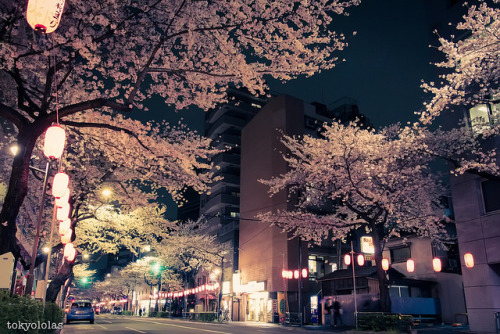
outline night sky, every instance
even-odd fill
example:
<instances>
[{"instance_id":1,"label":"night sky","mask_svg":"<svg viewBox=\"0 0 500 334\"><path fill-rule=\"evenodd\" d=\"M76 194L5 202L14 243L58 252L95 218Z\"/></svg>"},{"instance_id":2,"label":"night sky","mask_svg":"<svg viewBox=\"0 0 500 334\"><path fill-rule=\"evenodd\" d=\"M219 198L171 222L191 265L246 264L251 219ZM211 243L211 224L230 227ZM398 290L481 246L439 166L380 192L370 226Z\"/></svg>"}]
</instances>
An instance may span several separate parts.
<instances>
[{"instance_id":1,"label":"night sky","mask_svg":"<svg viewBox=\"0 0 500 334\"><path fill-rule=\"evenodd\" d=\"M414 112L421 109L423 101L427 98L420 86L422 80L435 80L435 68L430 63L438 53L435 49L428 48L430 44L437 46L437 41L432 32L437 22L443 21L442 14L450 0L362 0L361 5L350 9L350 17L337 17L334 26L335 30L349 36L349 45L345 50L338 53L338 57L345 60L333 69L308 78L300 78L283 84L277 80L269 79L269 86L273 92L292 95L307 102L317 101L328 105L342 97L347 96L357 101L361 112L369 117L373 124L377 127L397 122L416 121ZM192 109L166 115L163 109L157 111L170 122L176 122L181 118L185 120L191 128L200 131L203 127L203 112ZM155 105L161 104L161 101L156 101ZM358 33L353 37L353 30Z\"/></svg>"},{"instance_id":2,"label":"night sky","mask_svg":"<svg viewBox=\"0 0 500 334\"><path fill-rule=\"evenodd\" d=\"M437 41L432 32L441 20L441 27L446 27L447 19L442 16L450 0L362 0L361 5L350 9L350 17L338 17L334 24L334 30L349 36L349 45L345 50L338 53L338 57L345 60L333 69L308 78L300 78L283 84L276 80L268 80L272 93L288 94L309 102L317 101L329 105L338 99L347 96L357 101L361 113L368 116L375 128L397 122L405 123L418 120L414 112L422 109L423 101L428 98L420 87L422 78L427 81L436 80L435 67L430 64L439 54L431 45L437 46ZM165 112L160 98L151 102L156 106L148 115L152 117L159 116L172 123L177 123L181 118L192 129L203 132L204 111L192 109L176 112ZM174 208L169 206L169 215L175 216ZM454 10L462 10L459 4ZM358 32L353 37L353 31Z\"/></svg>"}]
</instances>

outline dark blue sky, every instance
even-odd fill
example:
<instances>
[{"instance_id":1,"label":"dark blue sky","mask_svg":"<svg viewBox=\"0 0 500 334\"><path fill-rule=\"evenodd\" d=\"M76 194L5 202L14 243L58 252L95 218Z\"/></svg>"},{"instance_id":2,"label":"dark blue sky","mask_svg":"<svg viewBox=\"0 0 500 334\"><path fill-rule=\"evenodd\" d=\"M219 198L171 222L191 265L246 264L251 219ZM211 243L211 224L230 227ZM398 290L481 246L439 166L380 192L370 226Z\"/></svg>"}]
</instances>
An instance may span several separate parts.
<instances>
[{"instance_id":1,"label":"dark blue sky","mask_svg":"<svg viewBox=\"0 0 500 334\"><path fill-rule=\"evenodd\" d=\"M349 17L338 17L334 25L335 30L349 36L349 46L338 54L339 59L346 60L333 69L309 78L300 78L283 84L276 80L269 80L270 89L274 92L291 95L308 102L316 101L328 105L345 95L356 100L362 113L369 117L372 123L377 127L397 122L417 121L414 112L420 110L426 97L420 86L422 78L427 81L434 80L436 75L434 66L430 64L438 53L435 49L428 48L430 44L437 46L437 41L432 32L441 20L441 27L445 27L448 20L445 16L451 0L362 0L361 5L351 9ZM193 109L184 111L165 113L164 108L153 108L150 117L160 115L173 124L182 118L193 129L202 131L203 127L204 113ZM162 100L153 100L152 105L158 106L162 105ZM169 207L170 214L174 215L173 208ZM455 6L454 11L463 7ZM354 30L357 34L352 36Z\"/></svg>"},{"instance_id":2,"label":"dark blue sky","mask_svg":"<svg viewBox=\"0 0 500 334\"><path fill-rule=\"evenodd\" d=\"M283 84L276 80L270 79L269 84L272 91L297 97L307 102L317 101L327 105L344 96L355 99L358 103L361 112L368 116L376 127L400 121L404 122L417 120L413 112L421 109L425 96L420 86L422 79L435 80L434 67L430 63L437 52L429 47L430 43L436 47L437 42L432 33L437 21L443 20L443 14L448 6L449 0L362 0L361 5L350 9L350 17L337 17L333 28L349 37L349 46L338 54L339 59L346 59L335 68L309 78L300 78ZM201 130L203 125L203 111L186 110L167 116L169 121L176 121L183 117L193 129ZM352 36L353 31L357 32L356 36Z\"/></svg>"}]
</instances>

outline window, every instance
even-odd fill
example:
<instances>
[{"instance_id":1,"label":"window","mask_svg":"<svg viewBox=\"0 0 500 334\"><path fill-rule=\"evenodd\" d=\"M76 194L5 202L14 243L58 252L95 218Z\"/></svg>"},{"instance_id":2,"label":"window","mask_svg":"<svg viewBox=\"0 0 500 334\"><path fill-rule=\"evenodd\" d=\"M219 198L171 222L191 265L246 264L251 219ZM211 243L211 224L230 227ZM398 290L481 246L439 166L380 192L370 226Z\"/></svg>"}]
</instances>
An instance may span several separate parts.
<instances>
[{"instance_id":1,"label":"window","mask_svg":"<svg viewBox=\"0 0 500 334\"><path fill-rule=\"evenodd\" d=\"M390 249L391 261L392 263L403 262L407 261L411 256L410 246L404 246L402 247L394 248Z\"/></svg>"},{"instance_id":2,"label":"window","mask_svg":"<svg viewBox=\"0 0 500 334\"><path fill-rule=\"evenodd\" d=\"M499 96L494 96L492 102L484 104L479 104L474 107L469 109L469 114L470 124L474 132L480 132L493 126L500 122L500 103Z\"/></svg>"},{"instance_id":3,"label":"window","mask_svg":"<svg viewBox=\"0 0 500 334\"><path fill-rule=\"evenodd\" d=\"M410 297L409 288L408 286L400 286L394 285L390 287L389 292L390 296L393 297L397 298L406 297Z\"/></svg>"},{"instance_id":4,"label":"window","mask_svg":"<svg viewBox=\"0 0 500 334\"><path fill-rule=\"evenodd\" d=\"M481 187L484 206L485 214L493 211L500 210L500 181L496 180L489 180L481 182Z\"/></svg>"}]
</instances>

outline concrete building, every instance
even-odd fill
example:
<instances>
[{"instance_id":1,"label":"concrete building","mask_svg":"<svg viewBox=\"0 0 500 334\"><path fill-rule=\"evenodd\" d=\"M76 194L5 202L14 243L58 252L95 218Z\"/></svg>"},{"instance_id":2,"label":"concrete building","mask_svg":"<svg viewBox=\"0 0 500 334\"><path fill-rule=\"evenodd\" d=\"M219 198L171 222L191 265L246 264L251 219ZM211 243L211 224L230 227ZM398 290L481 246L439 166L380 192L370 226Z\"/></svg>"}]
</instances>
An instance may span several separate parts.
<instances>
[{"instance_id":1,"label":"concrete building","mask_svg":"<svg viewBox=\"0 0 500 334\"><path fill-rule=\"evenodd\" d=\"M451 176L451 188L461 260L465 253L471 253L474 258L474 268L467 268L462 261L463 280L469 321L471 330L475 332L495 332L496 328L500 328L500 181L496 179L487 179L467 173L459 176ZM497 123L500 115L500 105L498 100L490 105L490 112L487 116L493 124ZM493 148L500 149L500 138L497 136L483 143L483 148L487 151ZM473 126L479 105L472 108L462 110Z\"/></svg>"},{"instance_id":2,"label":"concrete building","mask_svg":"<svg viewBox=\"0 0 500 334\"><path fill-rule=\"evenodd\" d=\"M261 223L255 219L257 213L280 209L289 210L293 209L293 204L284 192L269 198L268 187L257 181L261 179L268 179L287 171L287 165L282 156L284 148L280 141L282 133L289 135L301 135L307 133L316 133L319 125L332 119L325 106L308 104L295 98L284 95L272 99L249 123L242 131L240 227L240 255L239 272L233 281L233 287L238 286L236 296L240 304L240 319L250 321L278 321L283 322L286 312L297 313L310 303L307 292L309 288L309 274L302 278L302 268L307 270L309 255L307 244L283 232L277 227ZM326 260L318 252L311 263L316 264L314 270L326 270L318 262ZM294 274L294 278L288 279L282 277L282 270L291 270ZM295 270L300 274L295 278ZM330 250L329 254L336 254Z\"/></svg>"},{"instance_id":3,"label":"concrete building","mask_svg":"<svg viewBox=\"0 0 500 334\"><path fill-rule=\"evenodd\" d=\"M239 248L240 186L241 130L258 112L267 102L267 98L254 97L243 89L227 88L229 102L218 107L208 112L205 117L205 136L211 138L217 148L224 149L230 146L230 149L212 158L214 166L212 170L216 176L221 176L222 180L214 183L209 195L202 195L200 199L200 208L199 212L207 221L207 233L216 234L220 242L229 244L233 253L225 256L224 261L223 276L228 285L232 280L233 272L239 269ZM231 288L226 288L223 300L224 308L232 308ZM232 320L239 320L236 312Z\"/></svg>"}]
</instances>

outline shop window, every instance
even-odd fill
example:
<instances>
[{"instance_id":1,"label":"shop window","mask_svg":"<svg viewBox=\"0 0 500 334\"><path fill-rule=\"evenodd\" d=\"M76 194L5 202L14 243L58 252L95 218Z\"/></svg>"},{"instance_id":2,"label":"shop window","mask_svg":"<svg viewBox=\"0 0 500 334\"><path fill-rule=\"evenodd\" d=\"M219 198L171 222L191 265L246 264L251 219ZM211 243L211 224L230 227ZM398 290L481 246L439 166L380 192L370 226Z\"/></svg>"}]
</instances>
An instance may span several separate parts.
<instances>
[{"instance_id":1,"label":"shop window","mask_svg":"<svg viewBox=\"0 0 500 334\"><path fill-rule=\"evenodd\" d=\"M402 247L394 248L390 249L391 261L393 263L404 262L411 258L411 254L410 247L408 246L404 246Z\"/></svg>"},{"instance_id":2,"label":"shop window","mask_svg":"<svg viewBox=\"0 0 500 334\"><path fill-rule=\"evenodd\" d=\"M493 211L500 210L500 181L496 180L489 180L481 182L481 187L484 207L485 214Z\"/></svg>"}]
</instances>

